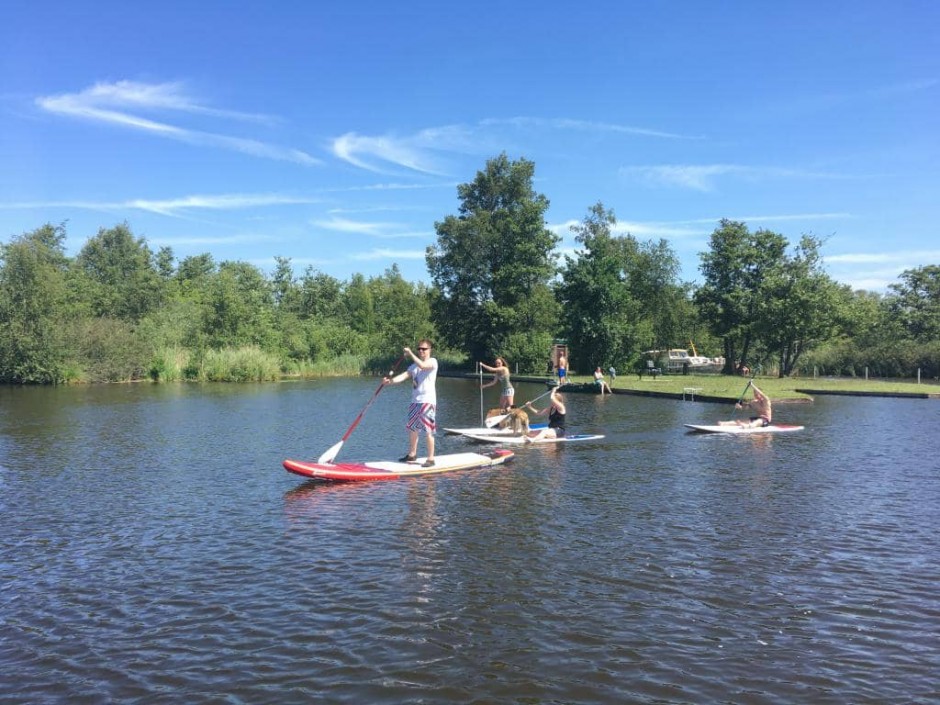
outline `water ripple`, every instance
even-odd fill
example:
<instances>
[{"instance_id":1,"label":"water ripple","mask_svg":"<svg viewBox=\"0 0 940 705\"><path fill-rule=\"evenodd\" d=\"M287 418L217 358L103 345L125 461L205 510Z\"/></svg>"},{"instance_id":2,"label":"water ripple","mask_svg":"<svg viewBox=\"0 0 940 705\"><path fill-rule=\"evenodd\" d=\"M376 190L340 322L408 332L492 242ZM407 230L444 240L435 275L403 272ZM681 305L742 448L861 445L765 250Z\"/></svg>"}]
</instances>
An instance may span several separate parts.
<instances>
[{"instance_id":1,"label":"water ripple","mask_svg":"<svg viewBox=\"0 0 940 705\"><path fill-rule=\"evenodd\" d=\"M710 420L714 406L652 400L571 398L571 416L586 430L603 430L608 438L591 446L521 449L515 462L501 468L372 485L326 486L304 483L279 470L282 457L310 452L309 418L320 419L318 446L329 447L349 422L317 413L372 392L367 379L293 385L16 391L17 419L5 414L0 469L0 580L0 668L17 676L0 680L3 703L285 703L517 702L652 703L912 703L940 701L935 673L940 665L937 541L940 522L940 486L928 433L939 421L938 405L920 405L912 416L898 400L828 401L785 411L807 425L807 433L784 438L710 438L684 434L681 424ZM401 451L401 399L379 397L369 419L371 430L352 439L344 453L380 456ZM456 425L471 425L454 400L477 409L472 391L446 379L440 383ZM440 439L445 453L468 449L461 440Z\"/></svg>"}]
</instances>

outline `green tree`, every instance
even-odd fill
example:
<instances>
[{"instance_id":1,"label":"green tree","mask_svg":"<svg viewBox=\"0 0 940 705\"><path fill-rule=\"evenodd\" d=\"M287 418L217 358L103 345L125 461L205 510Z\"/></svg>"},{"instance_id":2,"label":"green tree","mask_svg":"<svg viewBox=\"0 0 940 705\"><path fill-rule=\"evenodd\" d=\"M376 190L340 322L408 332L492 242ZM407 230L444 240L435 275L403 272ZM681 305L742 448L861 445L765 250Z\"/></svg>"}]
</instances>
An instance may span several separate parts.
<instances>
[{"instance_id":1,"label":"green tree","mask_svg":"<svg viewBox=\"0 0 940 705\"><path fill-rule=\"evenodd\" d=\"M9 244L0 246L0 381L18 383L55 383L63 380L65 348L59 323L65 316L68 259L64 255L65 226L48 224L34 231L12 239Z\"/></svg>"},{"instance_id":2,"label":"green tree","mask_svg":"<svg viewBox=\"0 0 940 705\"><path fill-rule=\"evenodd\" d=\"M428 248L426 260L436 291L432 311L435 324L446 342L468 352L473 359L482 359L503 351L510 339L529 338L546 340L557 326L558 310L548 285L556 270L554 249L560 238L545 227L544 216L549 204L548 199L533 190L534 163L523 159L512 161L502 154L487 162L485 170L477 173L474 182L458 185L459 213L435 224L437 244ZM515 360L524 368L533 369L543 364L547 349L526 355L532 358ZM516 342L515 347L520 351L528 348Z\"/></svg>"},{"instance_id":3,"label":"green tree","mask_svg":"<svg viewBox=\"0 0 940 705\"><path fill-rule=\"evenodd\" d=\"M412 346L422 338L435 339L435 329L431 320L430 299L426 286L410 284L403 278L397 265L392 265L382 276L370 278L369 283L374 304L376 327L376 344L378 355L396 355L404 345Z\"/></svg>"},{"instance_id":4,"label":"green tree","mask_svg":"<svg viewBox=\"0 0 940 705\"><path fill-rule=\"evenodd\" d=\"M220 264L218 273L212 277L208 289L209 296L206 309L204 326L210 346L215 348L257 345L264 350L276 349L278 337L274 325L274 302L270 284L258 268L247 263L226 261Z\"/></svg>"},{"instance_id":5,"label":"green tree","mask_svg":"<svg viewBox=\"0 0 940 705\"><path fill-rule=\"evenodd\" d=\"M157 253L155 257L155 263L156 269L160 277L164 281L168 281L174 276L175 272L174 264L175 260L174 254L172 248L168 246L162 246Z\"/></svg>"},{"instance_id":6,"label":"green tree","mask_svg":"<svg viewBox=\"0 0 940 705\"><path fill-rule=\"evenodd\" d=\"M275 302L278 306L286 306L294 288L294 282L293 271L290 258L275 256L276 265L272 280L272 291L274 296Z\"/></svg>"},{"instance_id":7,"label":"green tree","mask_svg":"<svg viewBox=\"0 0 940 705\"><path fill-rule=\"evenodd\" d=\"M107 316L136 321L150 311L159 307L163 301L165 290L150 250L143 238L135 238L126 223L110 229L102 229L84 245L75 262L76 269L84 279L87 295L93 315Z\"/></svg>"},{"instance_id":8,"label":"green tree","mask_svg":"<svg viewBox=\"0 0 940 705\"><path fill-rule=\"evenodd\" d=\"M940 265L928 265L904 271L900 276L901 282L888 286L892 293L890 300L890 310L904 328L908 336L919 343L940 340Z\"/></svg>"},{"instance_id":9,"label":"green tree","mask_svg":"<svg viewBox=\"0 0 940 705\"><path fill-rule=\"evenodd\" d=\"M701 255L700 270L704 277L704 284L695 292L695 301L714 335L722 340L725 363L724 373L733 373L735 362L748 363L752 345L755 341L755 328L759 320L765 289L765 282L771 273L782 264L787 242L783 236L766 230L751 233L744 223L723 219L710 237L710 249Z\"/></svg>"},{"instance_id":10,"label":"green tree","mask_svg":"<svg viewBox=\"0 0 940 705\"><path fill-rule=\"evenodd\" d=\"M344 296L347 324L354 330L367 336L371 336L377 331L377 318L373 293L365 278L362 274L357 273L353 275L350 281L344 289Z\"/></svg>"},{"instance_id":11,"label":"green tree","mask_svg":"<svg viewBox=\"0 0 940 705\"><path fill-rule=\"evenodd\" d=\"M612 236L611 230L617 224L613 211L607 211L601 203L596 203L578 226L572 226L576 242L582 246L574 258L567 256L557 293L562 305L564 330L570 345L569 365L573 369L589 370L606 363L622 367L636 344L641 306L639 301L632 296L627 279L628 260L637 254L637 243L632 237L620 238Z\"/></svg>"},{"instance_id":12,"label":"green tree","mask_svg":"<svg viewBox=\"0 0 940 705\"><path fill-rule=\"evenodd\" d=\"M819 252L821 241L813 236L803 236L792 257L787 257L769 272L761 289L762 293L755 330L766 349L776 357L780 376L791 376L802 354L817 344L833 337L837 326L839 311L839 298L838 285L822 271Z\"/></svg>"},{"instance_id":13,"label":"green tree","mask_svg":"<svg viewBox=\"0 0 940 705\"><path fill-rule=\"evenodd\" d=\"M288 303L288 308L299 316L300 320L313 319L322 321L342 319L343 314L343 283L337 279L308 266L300 281L296 297L291 298Z\"/></svg>"},{"instance_id":14,"label":"green tree","mask_svg":"<svg viewBox=\"0 0 940 705\"><path fill-rule=\"evenodd\" d=\"M565 331L569 341L572 368L588 371L597 366L629 367L637 358L641 349L671 340L680 326L682 307L689 308L684 290L677 282L679 267L678 258L664 241L640 243L632 235L616 236L612 234L617 222L614 213L598 203L591 207L581 224L572 227L577 242L583 246L574 258L568 256L557 291L564 311Z\"/></svg>"}]
</instances>

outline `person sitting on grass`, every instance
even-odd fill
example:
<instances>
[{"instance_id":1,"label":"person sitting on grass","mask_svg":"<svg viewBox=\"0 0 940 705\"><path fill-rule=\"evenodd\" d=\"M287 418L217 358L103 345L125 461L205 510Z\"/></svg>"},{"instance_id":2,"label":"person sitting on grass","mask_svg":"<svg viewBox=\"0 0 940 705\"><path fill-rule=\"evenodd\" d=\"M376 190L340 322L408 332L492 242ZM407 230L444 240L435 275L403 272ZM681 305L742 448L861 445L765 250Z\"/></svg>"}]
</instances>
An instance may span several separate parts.
<instances>
[{"instance_id":1,"label":"person sitting on grass","mask_svg":"<svg viewBox=\"0 0 940 705\"><path fill-rule=\"evenodd\" d=\"M612 390L606 382L600 366L597 366L594 372L594 384L598 389L602 397L604 393L612 393Z\"/></svg>"}]
</instances>

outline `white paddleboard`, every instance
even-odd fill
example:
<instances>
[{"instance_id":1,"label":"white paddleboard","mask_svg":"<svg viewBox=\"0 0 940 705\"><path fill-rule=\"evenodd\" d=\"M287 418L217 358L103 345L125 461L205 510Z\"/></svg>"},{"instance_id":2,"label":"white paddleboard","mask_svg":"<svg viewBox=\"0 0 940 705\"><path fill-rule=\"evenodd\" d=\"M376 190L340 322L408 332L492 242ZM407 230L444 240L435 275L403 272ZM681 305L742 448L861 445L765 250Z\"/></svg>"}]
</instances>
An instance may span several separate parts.
<instances>
[{"instance_id":1,"label":"white paddleboard","mask_svg":"<svg viewBox=\"0 0 940 705\"><path fill-rule=\"evenodd\" d=\"M445 433L455 435L469 435L467 434L480 435L510 436L515 434L511 429L502 429L495 427L469 427L465 428L442 428ZM539 430L547 427L547 424L530 424L529 428L532 430Z\"/></svg>"},{"instance_id":2,"label":"white paddleboard","mask_svg":"<svg viewBox=\"0 0 940 705\"><path fill-rule=\"evenodd\" d=\"M517 435L502 435L464 433L460 436L481 442L498 443L504 445L529 445L552 444L566 442L573 442L603 439L605 435L583 434L570 434L560 438L546 438L534 439L527 441L526 437Z\"/></svg>"},{"instance_id":3,"label":"white paddleboard","mask_svg":"<svg viewBox=\"0 0 940 705\"><path fill-rule=\"evenodd\" d=\"M694 432L703 433L742 434L766 434L794 432L803 430L805 426L784 424L771 424L767 426L749 427L736 425L705 425L683 424Z\"/></svg>"}]
</instances>

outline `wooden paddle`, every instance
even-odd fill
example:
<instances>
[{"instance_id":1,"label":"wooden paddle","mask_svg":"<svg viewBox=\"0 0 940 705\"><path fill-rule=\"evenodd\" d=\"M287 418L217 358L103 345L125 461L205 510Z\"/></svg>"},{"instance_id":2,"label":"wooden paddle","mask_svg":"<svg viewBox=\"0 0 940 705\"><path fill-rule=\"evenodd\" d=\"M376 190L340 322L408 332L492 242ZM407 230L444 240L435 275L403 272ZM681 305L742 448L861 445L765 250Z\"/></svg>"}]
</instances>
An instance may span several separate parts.
<instances>
[{"instance_id":1,"label":"wooden paddle","mask_svg":"<svg viewBox=\"0 0 940 705\"><path fill-rule=\"evenodd\" d=\"M367 410L372 404L385 385L383 381L377 388L368 402L360 412L343 436L340 441L332 446L317 459L318 464L327 464L332 463L341 448L345 442L350 436L361 420ZM388 375L390 377L394 375L396 369L404 358L403 354L394 364Z\"/></svg>"}]
</instances>

